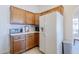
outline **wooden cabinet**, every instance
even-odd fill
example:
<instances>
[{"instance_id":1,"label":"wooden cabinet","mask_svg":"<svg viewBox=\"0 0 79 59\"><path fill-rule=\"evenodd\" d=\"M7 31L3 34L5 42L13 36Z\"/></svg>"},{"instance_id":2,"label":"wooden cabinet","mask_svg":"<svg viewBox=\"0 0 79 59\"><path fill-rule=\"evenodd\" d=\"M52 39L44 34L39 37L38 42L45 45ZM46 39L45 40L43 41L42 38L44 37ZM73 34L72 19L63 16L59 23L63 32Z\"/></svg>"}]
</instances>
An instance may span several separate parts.
<instances>
[{"instance_id":1,"label":"wooden cabinet","mask_svg":"<svg viewBox=\"0 0 79 59\"><path fill-rule=\"evenodd\" d=\"M27 50L36 46L39 45L39 33L32 33L34 34L30 34L26 35L26 50Z\"/></svg>"},{"instance_id":2,"label":"wooden cabinet","mask_svg":"<svg viewBox=\"0 0 79 59\"><path fill-rule=\"evenodd\" d=\"M11 6L10 9L10 23L23 24L34 24L38 25L39 23L39 14L37 14L27 11L24 10L16 7Z\"/></svg>"},{"instance_id":3,"label":"wooden cabinet","mask_svg":"<svg viewBox=\"0 0 79 59\"><path fill-rule=\"evenodd\" d=\"M39 33L34 33L34 44L37 46L39 46Z\"/></svg>"},{"instance_id":4,"label":"wooden cabinet","mask_svg":"<svg viewBox=\"0 0 79 59\"><path fill-rule=\"evenodd\" d=\"M35 25L39 25L39 14L35 14Z\"/></svg>"},{"instance_id":5,"label":"wooden cabinet","mask_svg":"<svg viewBox=\"0 0 79 59\"><path fill-rule=\"evenodd\" d=\"M29 34L27 35L26 36L26 50L34 47L34 34Z\"/></svg>"},{"instance_id":6,"label":"wooden cabinet","mask_svg":"<svg viewBox=\"0 0 79 59\"><path fill-rule=\"evenodd\" d=\"M35 14L30 12L27 12L26 10L26 24L35 24Z\"/></svg>"},{"instance_id":7,"label":"wooden cabinet","mask_svg":"<svg viewBox=\"0 0 79 59\"><path fill-rule=\"evenodd\" d=\"M29 34L29 48L30 48L34 47L34 34Z\"/></svg>"},{"instance_id":8,"label":"wooden cabinet","mask_svg":"<svg viewBox=\"0 0 79 59\"><path fill-rule=\"evenodd\" d=\"M11 53L21 53L21 52L25 51L25 35L18 35L16 36L11 36Z\"/></svg>"},{"instance_id":9,"label":"wooden cabinet","mask_svg":"<svg viewBox=\"0 0 79 59\"><path fill-rule=\"evenodd\" d=\"M26 40L14 40L14 53L19 53L25 51L25 43L24 45L25 41Z\"/></svg>"},{"instance_id":10,"label":"wooden cabinet","mask_svg":"<svg viewBox=\"0 0 79 59\"><path fill-rule=\"evenodd\" d=\"M34 47L38 45L39 45L39 33L30 33L32 34L22 35L11 36L10 45L10 52L16 54L16 53L20 53L24 51Z\"/></svg>"},{"instance_id":11,"label":"wooden cabinet","mask_svg":"<svg viewBox=\"0 0 79 59\"><path fill-rule=\"evenodd\" d=\"M11 22L11 23L15 23L24 24L25 22L25 11L21 9L11 6L10 9Z\"/></svg>"},{"instance_id":12,"label":"wooden cabinet","mask_svg":"<svg viewBox=\"0 0 79 59\"><path fill-rule=\"evenodd\" d=\"M13 41L14 37L12 36L10 36L10 53L14 53L14 49L13 47L14 39Z\"/></svg>"}]
</instances>

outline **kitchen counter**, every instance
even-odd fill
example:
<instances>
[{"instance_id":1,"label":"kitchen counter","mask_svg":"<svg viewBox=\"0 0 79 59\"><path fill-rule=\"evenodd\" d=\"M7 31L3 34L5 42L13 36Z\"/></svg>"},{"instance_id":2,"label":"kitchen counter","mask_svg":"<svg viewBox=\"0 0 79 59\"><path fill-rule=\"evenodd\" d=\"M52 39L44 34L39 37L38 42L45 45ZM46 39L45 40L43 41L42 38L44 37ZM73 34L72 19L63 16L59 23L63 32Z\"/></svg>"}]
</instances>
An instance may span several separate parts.
<instances>
[{"instance_id":1,"label":"kitchen counter","mask_svg":"<svg viewBox=\"0 0 79 59\"><path fill-rule=\"evenodd\" d=\"M27 34L36 33L40 33L37 31L32 32L34 31L30 32L27 32L23 33L11 34L9 35L12 36L20 35Z\"/></svg>"}]
</instances>

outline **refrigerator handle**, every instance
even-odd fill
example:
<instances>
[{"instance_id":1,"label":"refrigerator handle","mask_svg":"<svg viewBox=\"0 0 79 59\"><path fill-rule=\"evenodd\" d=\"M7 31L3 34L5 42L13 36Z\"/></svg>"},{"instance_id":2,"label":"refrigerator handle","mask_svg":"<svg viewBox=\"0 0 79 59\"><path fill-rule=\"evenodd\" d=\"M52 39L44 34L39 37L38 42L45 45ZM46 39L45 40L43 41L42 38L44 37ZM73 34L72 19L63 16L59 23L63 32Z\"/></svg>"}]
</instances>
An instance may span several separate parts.
<instances>
[{"instance_id":1,"label":"refrigerator handle","mask_svg":"<svg viewBox=\"0 0 79 59\"><path fill-rule=\"evenodd\" d=\"M44 30L44 28L42 26L41 29L42 33Z\"/></svg>"}]
</instances>

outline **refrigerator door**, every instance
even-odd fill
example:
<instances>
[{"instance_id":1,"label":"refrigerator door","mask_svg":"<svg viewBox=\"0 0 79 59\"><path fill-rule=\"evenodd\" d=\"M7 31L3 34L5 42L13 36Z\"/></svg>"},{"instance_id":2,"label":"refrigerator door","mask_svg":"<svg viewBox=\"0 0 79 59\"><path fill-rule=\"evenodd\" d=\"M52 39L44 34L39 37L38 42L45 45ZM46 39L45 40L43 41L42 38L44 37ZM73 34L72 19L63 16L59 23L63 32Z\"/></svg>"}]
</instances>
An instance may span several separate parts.
<instances>
[{"instance_id":1,"label":"refrigerator door","mask_svg":"<svg viewBox=\"0 0 79 59\"><path fill-rule=\"evenodd\" d=\"M45 44L46 48L46 54L56 54L57 53L56 50L56 14L55 13L52 13L48 14L44 17L46 18L45 21L45 33L46 37L45 42L46 40L46 46Z\"/></svg>"}]
</instances>

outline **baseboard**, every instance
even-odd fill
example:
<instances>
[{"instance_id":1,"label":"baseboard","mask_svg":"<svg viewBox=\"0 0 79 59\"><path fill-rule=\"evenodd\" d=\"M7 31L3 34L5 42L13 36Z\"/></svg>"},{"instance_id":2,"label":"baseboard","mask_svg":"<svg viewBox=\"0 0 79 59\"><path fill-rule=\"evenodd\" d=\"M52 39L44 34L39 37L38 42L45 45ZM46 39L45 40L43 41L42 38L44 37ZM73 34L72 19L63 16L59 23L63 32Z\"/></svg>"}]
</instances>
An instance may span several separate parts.
<instances>
[{"instance_id":1,"label":"baseboard","mask_svg":"<svg viewBox=\"0 0 79 59\"><path fill-rule=\"evenodd\" d=\"M10 50L0 53L1 54L10 54Z\"/></svg>"},{"instance_id":2,"label":"baseboard","mask_svg":"<svg viewBox=\"0 0 79 59\"><path fill-rule=\"evenodd\" d=\"M9 50L8 52L4 52L3 54L10 54Z\"/></svg>"}]
</instances>

